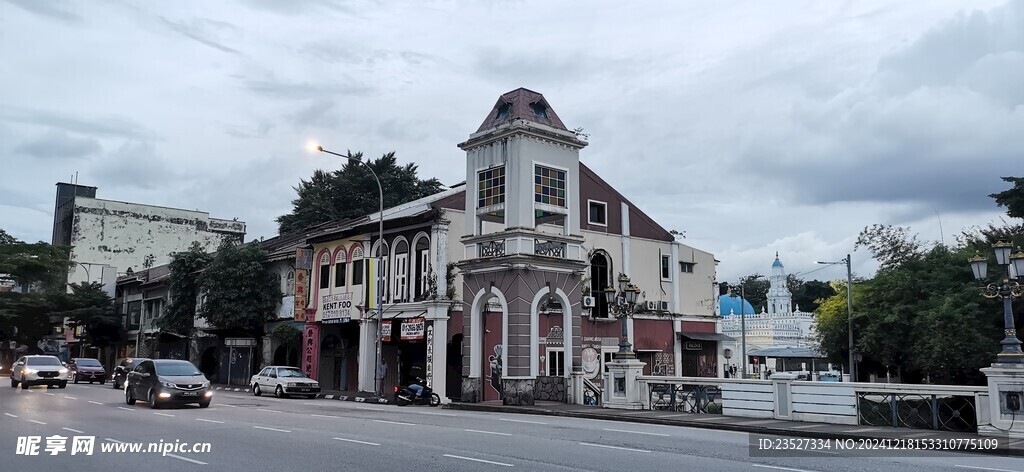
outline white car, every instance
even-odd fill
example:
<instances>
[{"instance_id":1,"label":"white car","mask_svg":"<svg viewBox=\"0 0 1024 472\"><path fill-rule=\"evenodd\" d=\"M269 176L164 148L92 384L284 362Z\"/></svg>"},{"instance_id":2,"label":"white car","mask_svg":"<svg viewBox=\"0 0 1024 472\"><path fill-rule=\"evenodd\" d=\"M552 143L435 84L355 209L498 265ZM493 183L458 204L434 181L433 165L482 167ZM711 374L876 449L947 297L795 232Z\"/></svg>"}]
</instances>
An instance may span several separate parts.
<instances>
[{"instance_id":1,"label":"white car","mask_svg":"<svg viewBox=\"0 0 1024 472\"><path fill-rule=\"evenodd\" d=\"M303 395L313 399L321 390L318 382L309 378L299 368L286 366L268 366L255 375L251 377L250 385L253 395L259 396L264 392L272 392L278 397L285 397L291 395Z\"/></svg>"},{"instance_id":2,"label":"white car","mask_svg":"<svg viewBox=\"0 0 1024 472\"><path fill-rule=\"evenodd\" d=\"M27 389L33 385L44 385L65 388L69 379L69 371L63 363L55 356L43 355L30 355L19 358L12 366L11 387L16 388L20 384L22 389Z\"/></svg>"}]
</instances>

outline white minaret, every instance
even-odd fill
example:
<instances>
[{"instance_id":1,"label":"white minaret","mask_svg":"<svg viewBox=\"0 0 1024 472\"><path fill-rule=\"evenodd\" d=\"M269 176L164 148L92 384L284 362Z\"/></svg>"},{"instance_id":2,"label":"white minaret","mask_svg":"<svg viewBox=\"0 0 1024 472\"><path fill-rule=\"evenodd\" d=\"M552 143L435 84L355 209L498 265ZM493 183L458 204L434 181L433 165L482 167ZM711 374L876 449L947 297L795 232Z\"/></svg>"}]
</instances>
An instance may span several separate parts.
<instances>
[{"instance_id":1,"label":"white minaret","mask_svg":"<svg viewBox=\"0 0 1024 472\"><path fill-rule=\"evenodd\" d=\"M792 295L788 288L786 281L786 275L784 271L784 267L779 259L778 252L772 266L772 272L769 278L770 283L770 287L767 294L767 304L768 314L773 315L783 313L791 313Z\"/></svg>"}]
</instances>

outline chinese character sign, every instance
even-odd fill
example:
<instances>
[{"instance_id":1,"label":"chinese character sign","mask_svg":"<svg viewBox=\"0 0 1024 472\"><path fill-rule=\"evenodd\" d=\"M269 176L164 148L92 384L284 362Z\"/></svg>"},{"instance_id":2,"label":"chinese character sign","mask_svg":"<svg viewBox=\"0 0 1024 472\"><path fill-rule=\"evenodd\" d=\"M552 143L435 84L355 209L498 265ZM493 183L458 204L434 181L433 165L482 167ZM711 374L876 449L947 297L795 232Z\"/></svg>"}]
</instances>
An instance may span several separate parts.
<instances>
[{"instance_id":1,"label":"chinese character sign","mask_svg":"<svg viewBox=\"0 0 1024 472\"><path fill-rule=\"evenodd\" d=\"M391 342L391 335L392 321L382 321L381 333L382 341L385 342Z\"/></svg>"},{"instance_id":2,"label":"chinese character sign","mask_svg":"<svg viewBox=\"0 0 1024 472\"><path fill-rule=\"evenodd\" d=\"M294 321L299 322L306 322L305 311L307 304L308 271L304 269L296 269L295 272Z\"/></svg>"},{"instance_id":3,"label":"chinese character sign","mask_svg":"<svg viewBox=\"0 0 1024 472\"><path fill-rule=\"evenodd\" d=\"M424 340L425 330L425 318L412 318L404 321L401 325L401 340Z\"/></svg>"},{"instance_id":4,"label":"chinese character sign","mask_svg":"<svg viewBox=\"0 0 1024 472\"><path fill-rule=\"evenodd\" d=\"M317 379L318 372L319 350L319 325L310 323L305 326L303 333L302 370L310 379Z\"/></svg>"}]
</instances>

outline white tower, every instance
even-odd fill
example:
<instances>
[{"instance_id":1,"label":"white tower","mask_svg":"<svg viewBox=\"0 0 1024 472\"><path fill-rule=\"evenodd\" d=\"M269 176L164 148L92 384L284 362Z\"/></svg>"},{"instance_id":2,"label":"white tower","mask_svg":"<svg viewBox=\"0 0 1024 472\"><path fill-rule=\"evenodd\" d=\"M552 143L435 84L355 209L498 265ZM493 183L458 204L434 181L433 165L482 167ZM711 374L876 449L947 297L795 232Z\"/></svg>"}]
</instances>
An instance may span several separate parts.
<instances>
[{"instance_id":1,"label":"white tower","mask_svg":"<svg viewBox=\"0 0 1024 472\"><path fill-rule=\"evenodd\" d=\"M770 287L767 294L767 308L770 315L785 313L791 313L792 295L788 288L784 267L777 254L772 266L772 273L769 278L770 283Z\"/></svg>"}]
</instances>

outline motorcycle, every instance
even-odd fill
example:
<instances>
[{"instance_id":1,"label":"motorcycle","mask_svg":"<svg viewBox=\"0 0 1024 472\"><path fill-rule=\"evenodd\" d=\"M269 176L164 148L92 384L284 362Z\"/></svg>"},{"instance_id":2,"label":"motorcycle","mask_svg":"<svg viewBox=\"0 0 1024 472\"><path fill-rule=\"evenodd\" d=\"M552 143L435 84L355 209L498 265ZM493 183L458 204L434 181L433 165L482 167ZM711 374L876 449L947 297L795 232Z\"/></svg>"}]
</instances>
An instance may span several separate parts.
<instances>
[{"instance_id":1,"label":"motorcycle","mask_svg":"<svg viewBox=\"0 0 1024 472\"><path fill-rule=\"evenodd\" d=\"M394 400L397 405L404 406L409 404L420 405L428 405L432 407L436 407L441 403L439 395L433 393L432 389L420 383L415 385L422 385L422 393L418 395L408 386L401 387L395 385L394 392Z\"/></svg>"}]
</instances>

